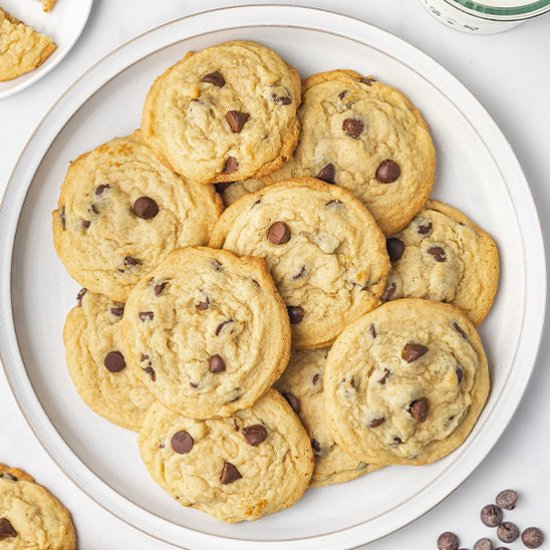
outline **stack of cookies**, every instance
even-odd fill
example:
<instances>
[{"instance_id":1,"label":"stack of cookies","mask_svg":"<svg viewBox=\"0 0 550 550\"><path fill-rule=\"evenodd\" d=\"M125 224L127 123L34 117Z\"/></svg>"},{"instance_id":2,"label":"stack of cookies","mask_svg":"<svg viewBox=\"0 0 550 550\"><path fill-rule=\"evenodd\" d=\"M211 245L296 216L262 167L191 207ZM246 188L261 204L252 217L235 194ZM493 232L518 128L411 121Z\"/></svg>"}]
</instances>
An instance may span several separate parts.
<instances>
[{"instance_id":1,"label":"stack of cookies","mask_svg":"<svg viewBox=\"0 0 550 550\"><path fill-rule=\"evenodd\" d=\"M70 164L53 217L54 244L68 272L84 287L67 319L64 333L68 370L83 401L108 420L139 433L139 451L153 479L182 505L195 507L227 522L253 520L293 505L309 487L344 482L391 464L428 464L446 455L463 442L479 417L489 391L488 365L476 328L491 308L498 282L498 256L493 239L460 212L430 198L435 175L435 153L428 127L415 107L400 91L350 70L338 70L310 76L301 84L297 71L272 50L253 42L233 41L190 53L156 79L147 95L140 130L100 146Z\"/></svg>"}]
</instances>

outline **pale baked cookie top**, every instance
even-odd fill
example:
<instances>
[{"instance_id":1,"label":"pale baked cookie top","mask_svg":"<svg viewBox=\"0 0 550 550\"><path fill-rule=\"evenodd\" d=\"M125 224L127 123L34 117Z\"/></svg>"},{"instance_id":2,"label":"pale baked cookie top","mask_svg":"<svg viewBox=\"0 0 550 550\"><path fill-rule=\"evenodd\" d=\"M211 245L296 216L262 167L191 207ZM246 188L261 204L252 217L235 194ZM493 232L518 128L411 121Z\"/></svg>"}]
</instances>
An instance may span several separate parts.
<instances>
[{"instance_id":1,"label":"pale baked cookie top","mask_svg":"<svg viewBox=\"0 0 550 550\"><path fill-rule=\"evenodd\" d=\"M275 390L271 390L251 408L235 412L232 417L203 420L194 420L177 414L158 404L152 405L139 436L139 445L142 458L154 480L184 506L190 506L230 523L256 519L292 506L303 494L308 485L313 467L313 458L308 436L296 416L281 396Z\"/></svg>"},{"instance_id":2,"label":"pale baked cookie top","mask_svg":"<svg viewBox=\"0 0 550 550\"><path fill-rule=\"evenodd\" d=\"M45 488L34 482L33 478L23 471L0 464L0 548L7 550L74 550L76 546L76 535L70 515L66 508Z\"/></svg>"},{"instance_id":3,"label":"pale baked cookie top","mask_svg":"<svg viewBox=\"0 0 550 550\"><path fill-rule=\"evenodd\" d=\"M90 408L110 421L129 429L138 431L141 426L145 413L154 400L153 396L146 388L133 370L129 369L124 356L121 335L121 322L124 311L124 304L113 301L102 295L84 291L78 294L79 305L73 308L68 314L64 329L64 337L67 365L70 375L79 394Z\"/></svg>"},{"instance_id":4,"label":"pale baked cookie top","mask_svg":"<svg viewBox=\"0 0 550 550\"><path fill-rule=\"evenodd\" d=\"M265 176L277 169L289 158L297 142L299 129L297 111L300 100L301 82L296 70L285 63L276 52L259 44L245 41L233 41L216 45L197 52L191 52L155 80L146 98L142 120L142 128L146 142L174 169L191 181L202 183L242 180L248 178Z\"/></svg>"},{"instance_id":5,"label":"pale baked cookie top","mask_svg":"<svg viewBox=\"0 0 550 550\"><path fill-rule=\"evenodd\" d=\"M277 287L287 306L292 327L293 346L297 348L323 347L331 343L347 324L378 305L390 266L383 235L370 214L360 201L343 189L311 178L298 178L294 180L268 186L253 194L247 195L228 208L218 221L213 231L210 245L230 250L238 254L265 257Z\"/></svg>"},{"instance_id":6,"label":"pale baked cookie top","mask_svg":"<svg viewBox=\"0 0 550 550\"><path fill-rule=\"evenodd\" d=\"M236 410L250 406L274 383L288 362L290 346L290 331L287 313L262 258L239 258L230 252L205 248L186 248L172 252L165 261L132 291L127 302L122 324L126 359L150 391L166 406L193 418L207 418L215 415L228 416Z\"/></svg>"},{"instance_id":7,"label":"pale baked cookie top","mask_svg":"<svg viewBox=\"0 0 550 550\"><path fill-rule=\"evenodd\" d=\"M211 186L200 186L187 183L163 165L145 145L138 132L126 137L116 138L81 156L71 163L62 186L57 210L53 214L54 245L69 274L83 286L91 291L109 296L112 300L125 301L130 290L174 249L182 246L206 244L213 224L222 211L221 200Z\"/></svg>"},{"instance_id":8,"label":"pale baked cookie top","mask_svg":"<svg viewBox=\"0 0 550 550\"><path fill-rule=\"evenodd\" d=\"M491 307L497 290L499 275L499 259L496 244L490 236L458 210L438 201L430 200L424 208L405 229L387 241L387 246L392 266L384 296L385 300L406 297L415 297L450 303L463 310L472 322L477 326L484 319Z\"/></svg>"},{"instance_id":9,"label":"pale baked cookie top","mask_svg":"<svg viewBox=\"0 0 550 550\"><path fill-rule=\"evenodd\" d=\"M477 331L460 310L450 305L419 299L404 299L389 302L364 316L345 330L336 341L329 353L325 373L325 396L326 418L335 440L349 453L361 460L377 464L425 464L440 459L462 444L478 419L489 393L489 377L486 357Z\"/></svg>"},{"instance_id":10,"label":"pale baked cookie top","mask_svg":"<svg viewBox=\"0 0 550 550\"><path fill-rule=\"evenodd\" d=\"M0 81L5 81L13 79L38 67L52 54L56 47L51 38L34 30L0 8Z\"/></svg>"},{"instance_id":11,"label":"pale baked cookie top","mask_svg":"<svg viewBox=\"0 0 550 550\"><path fill-rule=\"evenodd\" d=\"M341 447L336 444L329 430L325 419L323 385L324 372L328 350L326 349L297 351L293 352L287 368L275 386L287 400L290 405L299 416L310 438L315 460L315 466L310 485L314 487L349 481L374 470L378 468L352 457L343 451Z\"/></svg>"}]
</instances>

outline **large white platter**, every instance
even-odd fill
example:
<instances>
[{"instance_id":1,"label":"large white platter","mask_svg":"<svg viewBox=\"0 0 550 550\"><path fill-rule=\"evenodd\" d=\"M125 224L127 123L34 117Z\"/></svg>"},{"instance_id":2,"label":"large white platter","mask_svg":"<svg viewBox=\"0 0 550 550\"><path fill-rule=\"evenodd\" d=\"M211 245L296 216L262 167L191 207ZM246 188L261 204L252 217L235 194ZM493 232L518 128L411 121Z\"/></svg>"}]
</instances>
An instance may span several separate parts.
<instances>
[{"instance_id":1,"label":"large white platter","mask_svg":"<svg viewBox=\"0 0 550 550\"><path fill-rule=\"evenodd\" d=\"M473 96L450 74L429 57L394 36L358 20L319 10L296 7L263 5L214 10L178 20L140 36L107 56L75 83L45 117L18 161L0 211L0 353L12 389L36 436L69 477L101 505L136 528L175 545L199 549L259 549L282 545L288 549L335 549L355 547L388 534L425 513L453 491L478 466L506 427L520 400L534 366L543 324L546 289L544 248L538 218L530 191L514 154L493 121ZM78 287L71 281L56 257L52 244L50 219L69 160L115 135L130 133L139 123L142 100L154 77L189 50L236 38L258 40L276 49L303 74L345 66L372 75L402 88L425 115L433 131L438 153L438 172L434 195L464 210L496 238L502 257L502 279L495 306L481 330L490 361L493 386L489 402L471 437L454 454L432 466L389 468L347 484L309 491L294 508L250 524L226 525L196 511L183 509L152 482L138 456L135 434L109 424L89 410L75 393L66 371L61 334L66 312L74 305Z\"/></svg>"}]
</instances>

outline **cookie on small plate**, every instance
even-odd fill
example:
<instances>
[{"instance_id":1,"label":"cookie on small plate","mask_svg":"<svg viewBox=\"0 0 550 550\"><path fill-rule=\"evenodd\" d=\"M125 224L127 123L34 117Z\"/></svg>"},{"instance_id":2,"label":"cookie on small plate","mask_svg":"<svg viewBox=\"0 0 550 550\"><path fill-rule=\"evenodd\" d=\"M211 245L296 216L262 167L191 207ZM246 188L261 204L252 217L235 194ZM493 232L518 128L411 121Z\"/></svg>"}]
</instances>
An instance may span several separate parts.
<instances>
[{"instance_id":1,"label":"cookie on small plate","mask_svg":"<svg viewBox=\"0 0 550 550\"><path fill-rule=\"evenodd\" d=\"M349 481L379 468L370 465L348 455L335 442L329 430L325 419L324 406L323 383L324 373L327 355L330 350L326 349L297 351L293 352L287 368L275 386L287 400L290 405L299 416L310 438L315 460L315 465L310 486L316 487Z\"/></svg>"},{"instance_id":2,"label":"cookie on small plate","mask_svg":"<svg viewBox=\"0 0 550 550\"><path fill-rule=\"evenodd\" d=\"M142 128L145 141L167 164L190 181L201 183L240 181L248 178L265 176L277 169L290 157L298 139L299 128L297 109L300 103L301 84L299 74L274 51L257 43L245 41L232 41L212 46L198 52L191 52L155 80L146 98L142 119Z\"/></svg>"},{"instance_id":3,"label":"cookie on small plate","mask_svg":"<svg viewBox=\"0 0 550 550\"><path fill-rule=\"evenodd\" d=\"M269 389L287 365L290 351L290 330L287 312L271 278L264 260L257 258L238 257L228 251L191 247L173 251L160 266L138 284L128 298L122 323L124 348L126 360L157 399L177 412L193 418L208 418L212 416L228 416L236 410L249 407Z\"/></svg>"},{"instance_id":4,"label":"cookie on small plate","mask_svg":"<svg viewBox=\"0 0 550 550\"><path fill-rule=\"evenodd\" d=\"M278 289L287 306L292 327L293 346L297 349L325 347L331 343L347 324L379 305L390 266L383 234L364 205L350 193L338 186L330 185L312 178L298 178L268 186L255 193L243 197L226 210L214 227L210 242L211 246L230 250L240 255L260 256L265 258Z\"/></svg>"},{"instance_id":5,"label":"cookie on small plate","mask_svg":"<svg viewBox=\"0 0 550 550\"><path fill-rule=\"evenodd\" d=\"M44 487L36 483L33 478L21 470L0 464L0 547L7 550L16 549L24 550L30 549L76 550L76 535L70 514L66 508Z\"/></svg>"},{"instance_id":6,"label":"cookie on small plate","mask_svg":"<svg viewBox=\"0 0 550 550\"><path fill-rule=\"evenodd\" d=\"M461 212L441 202L430 200L424 208L403 231L388 239L387 246L392 266L384 296L385 300L408 297L422 298L449 303L461 309L475 325L479 325L490 310L497 290L499 275L499 259L496 244L490 236Z\"/></svg>"},{"instance_id":7,"label":"cookie on small plate","mask_svg":"<svg viewBox=\"0 0 550 550\"><path fill-rule=\"evenodd\" d=\"M433 462L445 456L462 444L474 426L485 404L490 388L487 360L479 337L473 325L460 310L450 305L421 299L403 299L388 302L347 327L330 350L325 371L325 416L333 437L348 453L360 460L375 464L402 464L421 465Z\"/></svg>"},{"instance_id":8,"label":"cookie on small plate","mask_svg":"<svg viewBox=\"0 0 550 550\"><path fill-rule=\"evenodd\" d=\"M164 259L171 250L184 246L206 244L213 224L223 209L220 198L211 186L200 186L187 183L161 163L143 142L137 131L130 136L114 139L81 156L71 163L62 186L57 210L53 214L54 243L58 254L70 275L84 287L93 292L103 294L116 301L124 302L132 288Z\"/></svg>"},{"instance_id":9,"label":"cookie on small plate","mask_svg":"<svg viewBox=\"0 0 550 550\"><path fill-rule=\"evenodd\" d=\"M121 322L124 311L124 304L115 302L104 296L82 290L78 296L79 304L68 313L64 329L64 337L67 367L73 382L80 396L90 408L110 421L125 428L138 431L141 426L145 413L155 399L133 371L127 367L121 340Z\"/></svg>"},{"instance_id":10,"label":"cookie on small plate","mask_svg":"<svg viewBox=\"0 0 550 550\"><path fill-rule=\"evenodd\" d=\"M153 405L147 416L139 436L139 445L142 458L153 479L183 506L190 506L230 523L256 519L292 506L304 493L310 480L313 468L313 456L308 436L291 408L276 391L271 390L251 408L238 411L232 417L195 420L177 414L158 403Z\"/></svg>"}]
</instances>

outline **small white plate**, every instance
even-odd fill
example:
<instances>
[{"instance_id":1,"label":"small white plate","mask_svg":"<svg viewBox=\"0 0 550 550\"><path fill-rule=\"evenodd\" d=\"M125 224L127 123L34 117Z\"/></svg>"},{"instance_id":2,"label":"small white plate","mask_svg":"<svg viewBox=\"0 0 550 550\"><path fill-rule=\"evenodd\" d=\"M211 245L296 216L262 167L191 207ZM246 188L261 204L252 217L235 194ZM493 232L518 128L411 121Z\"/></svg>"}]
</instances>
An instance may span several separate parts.
<instances>
[{"instance_id":1,"label":"small white plate","mask_svg":"<svg viewBox=\"0 0 550 550\"><path fill-rule=\"evenodd\" d=\"M34 0L2 0L0 7L35 30L52 38L57 47L47 60L36 69L14 79L4 82L0 82L0 99L7 97L26 88L50 72L69 52L79 37L88 19L92 5L93 0L59 0L48 14L42 11L42 2Z\"/></svg>"},{"instance_id":2,"label":"small white plate","mask_svg":"<svg viewBox=\"0 0 550 550\"><path fill-rule=\"evenodd\" d=\"M375 540L418 518L452 492L479 465L505 429L519 403L535 363L543 325L546 290L545 256L540 225L531 193L514 153L489 115L461 83L429 57L393 35L358 20L325 11L300 7L263 5L220 9L182 18L141 35L104 58L70 87L41 123L23 153L12 176L0 212L0 353L10 385L32 429L56 462L92 498L126 522L163 541L197 550L253 550L280 547L290 550L351 548ZM292 508L251 523L227 525L200 512L181 507L153 483L139 457L135 434L114 426L93 413L79 398L67 374L61 334L66 312L74 305L78 286L68 277L52 246L50 211L56 207L60 186L70 160L114 136L127 134L138 126L144 97L154 78L187 52L230 39L254 39L276 49L304 75L335 68L352 68L398 86L418 106L430 124L437 149L438 169L434 195L463 210L495 237L501 253L502 277L495 305L480 331L490 360L492 387L490 398L480 420L464 445L445 459L425 467L392 467L347 483L310 491Z\"/></svg>"}]
</instances>

